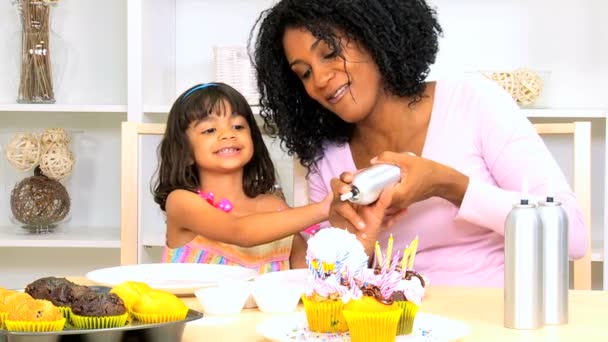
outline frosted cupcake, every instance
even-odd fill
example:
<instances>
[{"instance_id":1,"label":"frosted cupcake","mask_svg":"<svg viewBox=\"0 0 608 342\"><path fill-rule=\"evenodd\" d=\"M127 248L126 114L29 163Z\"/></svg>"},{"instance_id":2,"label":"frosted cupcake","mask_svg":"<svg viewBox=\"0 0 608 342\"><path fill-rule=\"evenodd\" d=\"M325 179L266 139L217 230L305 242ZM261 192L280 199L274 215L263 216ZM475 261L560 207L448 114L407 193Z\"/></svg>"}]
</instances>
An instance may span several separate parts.
<instances>
[{"instance_id":1,"label":"frosted cupcake","mask_svg":"<svg viewBox=\"0 0 608 342\"><path fill-rule=\"evenodd\" d=\"M310 289L302 298L310 331L325 333L338 333L345 332L349 329L342 313L345 304L354 299L360 298L362 294L361 290L355 285L354 277L360 275L367 266L368 257L365 252L363 247L354 235L345 230L337 228L327 228L320 231L308 240L308 246L306 258L310 270L313 275L312 285Z\"/></svg>"},{"instance_id":2,"label":"frosted cupcake","mask_svg":"<svg viewBox=\"0 0 608 342\"><path fill-rule=\"evenodd\" d=\"M392 299L393 293L402 279L402 274L399 270L396 262L394 263L385 263L384 266L372 274L371 273L363 274L361 278L357 280L357 284L361 288L363 295L360 299L352 301L345 305L343 313L350 331L351 341L356 342L383 342L394 341L396 336L397 326L401 316L402 311L398 304Z\"/></svg>"},{"instance_id":3,"label":"frosted cupcake","mask_svg":"<svg viewBox=\"0 0 608 342\"><path fill-rule=\"evenodd\" d=\"M398 324L397 335L406 335L411 333L413 329L413 323L425 293L425 282L423 276L413 271L409 270L404 273L403 278L393 293L392 298L400 306L403 311L402 316Z\"/></svg>"},{"instance_id":4,"label":"frosted cupcake","mask_svg":"<svg viewBox=\"0 0 608 342\"><path fill-rule=\"evenodd\" d=\"M397 287L393 293L392 299L395 300L402 310L402 315L398 325L397 335L406 335L412 333L414 321L425 293L426 282L423 276L413 270L413 267L418 244L418 236L404 249L403 257L398 265L398 269L402 272L403 276Z\"/></svg>"}]
</instances>

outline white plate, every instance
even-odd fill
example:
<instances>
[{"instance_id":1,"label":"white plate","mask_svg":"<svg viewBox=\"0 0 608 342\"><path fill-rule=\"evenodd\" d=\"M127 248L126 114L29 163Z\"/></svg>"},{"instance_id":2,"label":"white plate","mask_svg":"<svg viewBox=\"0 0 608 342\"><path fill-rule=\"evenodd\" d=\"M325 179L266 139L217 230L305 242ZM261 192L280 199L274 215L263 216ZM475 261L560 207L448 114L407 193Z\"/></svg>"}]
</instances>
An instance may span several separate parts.
<instances>
[{"instance_id":1,"label":"white plate","mask_svg":"<svg viewBox=\"0 0 608 342\"><path fill-rule=\"evenodd\" d=\"M146 283L154 289L164 290L177 294L192 294L196 290L203 287L213 286L225 281L244 280L251 280L257 275L256 271L244 267L209 264L183 263L160 263L156 264L143 264L123 266L100 269L87 273L86 278L95 283L112 287L126 281L137 281Z\"/></svg>"},{"instance_id":2,"label":"white plate","mask_svg":"<svg viewBox=\"0 0 608 342\"><path fill-rule=\"evenodd\" d=\"M341 334L328 334L309 332L305 314L301 311L290 315L272 317L264 321L257 326L257 330L259 334L272 341L280 342L295 341L351 341L348 332ZM465 323L430 314L418 313L415 320L412 334L405 336L397 336L395 341L454 341L462 339L470 333L470 328Z\"/></svg>"}]
</instances>

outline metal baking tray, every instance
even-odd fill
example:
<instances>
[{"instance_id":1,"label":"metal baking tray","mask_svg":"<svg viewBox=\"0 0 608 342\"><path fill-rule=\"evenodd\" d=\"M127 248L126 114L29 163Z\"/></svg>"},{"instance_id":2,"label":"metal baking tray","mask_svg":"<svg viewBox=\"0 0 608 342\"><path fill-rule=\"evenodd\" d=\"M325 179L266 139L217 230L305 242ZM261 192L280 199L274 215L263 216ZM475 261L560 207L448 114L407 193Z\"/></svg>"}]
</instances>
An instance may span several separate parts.
<instances>
[{"instance_id":1,"label":"metal baking tray","mask_svg":"<svg viewBox=\"0 0 608 342\"><path fill-rule=\"evenodd\" d=\"M66 327L63 331L41 333L29 332L13 332L0 329L0 342L176 342L181 340L186 323L203 317L203 314L194 310L189 310L187 316L184 320L155 324L145 324L135 321L123 327L102 329L96 329L84 330Z\"/></svg>"}]
</instances>

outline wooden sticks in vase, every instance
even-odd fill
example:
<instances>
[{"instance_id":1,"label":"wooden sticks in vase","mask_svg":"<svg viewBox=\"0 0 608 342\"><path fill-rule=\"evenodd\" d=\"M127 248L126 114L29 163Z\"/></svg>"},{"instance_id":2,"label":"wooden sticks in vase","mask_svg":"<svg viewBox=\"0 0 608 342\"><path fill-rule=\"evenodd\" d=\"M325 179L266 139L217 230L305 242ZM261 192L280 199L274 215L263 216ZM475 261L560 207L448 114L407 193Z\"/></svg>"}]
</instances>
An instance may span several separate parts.
<instances>
[{"instance_id":1,"label":"wooden sticks in vase","mask_svg":"<svg viewBox=\"0 0 608 342\"><path fill-rule=\"evenodd\" d=\"M21 74L19 90L18 102L25 103L37 102L48 103L55 103L53 88L49 46L49 34L50 8L49 1L20 0L20 11L22 27L22 39Z\"/></svg>"}]
</instances>

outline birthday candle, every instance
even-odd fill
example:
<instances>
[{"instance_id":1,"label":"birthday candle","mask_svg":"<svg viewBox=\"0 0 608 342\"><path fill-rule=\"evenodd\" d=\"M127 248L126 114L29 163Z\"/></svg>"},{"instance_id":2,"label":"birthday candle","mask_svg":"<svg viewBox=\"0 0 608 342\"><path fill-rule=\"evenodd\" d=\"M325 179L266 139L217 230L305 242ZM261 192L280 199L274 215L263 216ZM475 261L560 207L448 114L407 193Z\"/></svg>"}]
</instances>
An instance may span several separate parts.
<instances>
[{"instance_id":1,"label":"birthday candle","mask_svg":"<svg viewBox=\"0 0 608 342\"><path fill-rule=\"evenodd\" d=\"M407 270L408 263L409 257L410 259L411 250L408 245L404 250L403 255L403 257L401 261L401 267L403 271Z\"/></svg>"},{"instance_id":2,"label":"birthday candle","mask_svg":"<svg viewBox=\"0 0 608 342\"><path fill-rule=\"evenodd\" d=\"M388 245L386 253L385 261L387 264L387 268L390 268L391 261L391 257L393 245L393 237L391 233L388 240Z\"/></svg>"},{"instance_id":3,"label":"birthday candle","mask_svg":"<svg viewBox=\"0 0 608 342\"><path fill-rule=\"evenodd\" d=\"M377 261L379 266L381 266L383 265L383 261L382 254L380 248L379 242L377 241L376 240L375 246L375 250Z\"/></svg>"},{"instance_id":4,"label":"birthday candle","mask_svg":"<svg viewBox=\"0 0 608 342\"><path fill-rule=\"evenodd\" d=\"M414 261L417 249L418 243L418 236L416 236L416 237L412 242L410 248L412 249L411 252L410 261L409 259L408 269L413 270Z\"/></svg>"}]
</instances>

